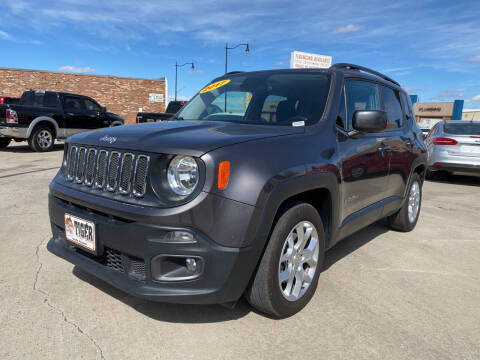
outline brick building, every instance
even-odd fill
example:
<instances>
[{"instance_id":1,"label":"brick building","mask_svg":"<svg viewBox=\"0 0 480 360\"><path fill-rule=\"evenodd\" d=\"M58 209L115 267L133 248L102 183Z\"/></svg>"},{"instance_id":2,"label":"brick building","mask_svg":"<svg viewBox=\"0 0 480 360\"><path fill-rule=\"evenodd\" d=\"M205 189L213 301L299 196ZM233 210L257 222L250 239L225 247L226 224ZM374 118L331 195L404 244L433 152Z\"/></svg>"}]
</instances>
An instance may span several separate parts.
<instances>
[{"instance_id":1,"label":"brick building","mask_svg":"<svg viewBox=\"0 0 480 360\"><path fill-rule=\"evenodd\" d=\"M77 74L6 68L0 68L0 96L13 97L20 97L24 90L36 89L75 93L93 97L100 105L108 107L108 111L118 114L123 117L127 123L134 123L137 112L141 108L146 112L163 112L165 108L165 99L167 99L167 78L155 80L110 76Z\"/></svg>"}]
</instances>

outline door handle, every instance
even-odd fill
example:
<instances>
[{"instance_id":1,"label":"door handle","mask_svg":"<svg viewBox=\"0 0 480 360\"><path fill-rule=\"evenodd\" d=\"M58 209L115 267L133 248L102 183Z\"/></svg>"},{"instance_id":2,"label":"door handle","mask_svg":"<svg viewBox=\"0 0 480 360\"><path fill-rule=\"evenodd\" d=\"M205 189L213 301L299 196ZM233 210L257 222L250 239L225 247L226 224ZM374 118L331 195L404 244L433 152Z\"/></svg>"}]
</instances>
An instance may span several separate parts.
<instances>
[{"instance_id":1,"label":"door handle","mask_svg":"<svg viewBox=\"0 0 480 360\"><path fill-rule=\"evenodd\" d=\"M381 154L382 157L385 157L386 153L386 152L390 152L392 148L390 146L386 145L383 145L377 148L377 149Z\"/></svg>"},{"instance_id":2,"label":"door handle","mask_svg":"<svg viewBox=\"0 0 480 360\"><path fill-rule=\"evenodd\" d=\"M67 115L72 116L76 115L73 113L67 113Z\"/></svg>"}]
</instances>

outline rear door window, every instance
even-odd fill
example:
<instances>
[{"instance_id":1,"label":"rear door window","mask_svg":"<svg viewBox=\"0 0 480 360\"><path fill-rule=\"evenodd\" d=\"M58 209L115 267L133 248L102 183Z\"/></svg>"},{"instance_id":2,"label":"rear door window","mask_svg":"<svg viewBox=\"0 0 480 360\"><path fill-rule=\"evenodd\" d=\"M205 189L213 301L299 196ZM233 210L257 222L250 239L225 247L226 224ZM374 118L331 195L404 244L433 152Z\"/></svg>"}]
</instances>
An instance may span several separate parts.
<instances>
[{"instance_id":1,"label":"rear door window","mask_svg":"<svg viewBox=\"0 0 480 360\"><path fill-rule=\"evenodd\" d=\"M43 106L46 107L57 107L58 103L58 100L57 93L53 92L45 92L44 96L43 97Z\"/></svg>"},{"instance_id":2,"label":"rear door window","mask_svg":"<svg viewBox=\"0 0 480 360\"><path fill-rule=\"evenodd\" d=\"M380 86L383 102L383 109L387 114L387 129L397 129L403 126L403 113L400 100L400 96L399 92L388 87Z\"/></svg>"},{"instance_id":3,"label":"rear door window","mask_svg":"<svg viewBox=\"0 0 480 360\"><path fill-rule=\"evenodd\" d=\"M412 104L410 98L405 93L401 92L400 95L405 115L409 114L408 115L410 119L414 119L414 116Z\"/></svg>"},{"instance_id":4,"label":"rear door window","mask_svg":"<svg viewBox=\"0 0 480 360\"><path fill-rule=\"evenodd\" d=\"M100 112L101 110L100 106L93 101L89 99L84 99L85 107L88 111L91 111Z\"/></svg>"},{"instance_id":5,"label":"rear door window","mask_svg":"<svg viewBox=\"0 0 480 360\"><path fill-rule=\"evenodd\" d=\"M354 112L362 110L380 110L378 96L377 85L371 82L359 80L347 80L345 84L347 107L347 129L352 130L352 121Z\"/></svg>"},{"instance_id":6,"label":"rear door window","mask_svg":"<svg viewBox=\"0 0 480 360\"><path fill-rule=\"evenodd\" d=\"M73 112L82 112L84 109L82 103L80 99L75 97L67 96L64 100L64 107L66 111Z\"/></svg>"},{"instance_id":7,"label":"rear door window","mask_svg":"<svg viewBox=\"0 0 480 360\"><path fill-rule=\"evenodd\" d=\"M345 92L343 88L342 90L340 102L339 109L336 121L337 126L342 127L340 128L346 129L346 113L345 96Z\"/></svg>"}]
</instances>

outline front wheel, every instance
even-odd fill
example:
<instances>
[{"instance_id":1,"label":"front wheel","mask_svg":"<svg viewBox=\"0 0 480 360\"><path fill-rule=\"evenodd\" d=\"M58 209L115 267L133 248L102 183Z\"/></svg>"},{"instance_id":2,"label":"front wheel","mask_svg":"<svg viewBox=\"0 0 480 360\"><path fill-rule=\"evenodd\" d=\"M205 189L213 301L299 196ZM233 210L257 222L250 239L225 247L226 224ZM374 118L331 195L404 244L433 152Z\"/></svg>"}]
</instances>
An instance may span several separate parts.
<instances>
[{"instance_id":1,"label":"front wheel","mask_svg":"<svg viewBox=\"0 0 480 360\"><path fill-rule=\"evenodd\" d=\"M403 206L398 212L388 217L390 227L395 230L399 231L408 232L414 229L418 220L421 208L422 192L422 182L420 176L415 172L410 179L408 194Z\"/></svg>"},{"instance_id":2,"label":"front wheel","mask_svg":"<svg viewBox=\"0 0 480 360\"><path fill-rule=\"evenodd\" d=\"M274 317L283 318L293 315L305 307L315 293L324 258L325 240L322 220L314 207L305 203L298 203L285 212L276 223L257 271L246 293L247 300L255 308Z\"/></svg>"},{"instance_id":3,"label":"front wheel","mask_svg":"<svg viewBox=\"0 0 480 360\"><path fill-rule=\"evenodd\" d=\"M37 126L33 131L28 141L29 144L32 149L37 152L46 152L52 150L54 143L55 138L52 129L47 126Z\"/></svg>"},{"instance_id":4,"label":"front wheel","mask_svg":"<svg viewBox=\"0 0 480 360\"><path fill-rule=\"evenodd\" d=\"M0 138L0 149L6 148L10 143L11 142L11 138Z\"/></svg>"}]
</instances>

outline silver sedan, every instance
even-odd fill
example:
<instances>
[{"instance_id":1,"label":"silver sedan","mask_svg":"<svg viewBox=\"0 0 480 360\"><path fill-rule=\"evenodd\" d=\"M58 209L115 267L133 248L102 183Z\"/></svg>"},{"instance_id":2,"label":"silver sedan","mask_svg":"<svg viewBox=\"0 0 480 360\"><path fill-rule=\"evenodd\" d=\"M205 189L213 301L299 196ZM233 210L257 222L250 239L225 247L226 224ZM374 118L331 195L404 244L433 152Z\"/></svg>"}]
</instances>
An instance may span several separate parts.
<instances>
[{"instance_id":1,"label":"silver sedan","mask_svg":"<svg viewBox=\"0 0 480 360\"><path fill-rule=\"evenodd\" d=\"M430 174L439 171L453 173L472 174L476 174L480 175L480 122L464 121L453 120L451 121L442 121L438 123L433 127L425 140L428 152L428 169Z\"/></svg>"}]
</instances>

